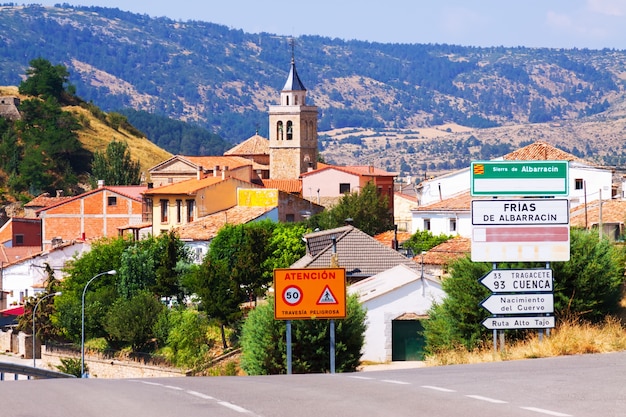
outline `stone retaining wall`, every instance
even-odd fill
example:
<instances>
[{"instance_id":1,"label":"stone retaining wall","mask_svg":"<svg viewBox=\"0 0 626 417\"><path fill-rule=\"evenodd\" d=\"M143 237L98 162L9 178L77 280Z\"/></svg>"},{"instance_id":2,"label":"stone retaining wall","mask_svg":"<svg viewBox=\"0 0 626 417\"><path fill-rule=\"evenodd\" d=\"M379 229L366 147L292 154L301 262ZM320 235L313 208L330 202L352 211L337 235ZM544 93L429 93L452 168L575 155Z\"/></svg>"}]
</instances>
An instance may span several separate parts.
<instances>
[{"instance_id":1,"label":"stone retaining wall","mask_svg":"<svg viewBox=\"0 0 626 417\"><path fill-rule=\"evenodd\" d=\"M122 360L115 358L107 358L100 355L89 355L85 353L85 366L89 371L89 378L109 378L113 379L122 378L141 378L164 377L177 377L186 376L186 372L180 369L153 365L131 360ZM61 358L74 358L80 360L80 353L70 349L65 349L56 347L50 348L44 345L42 348L42 365L50 369L57 370L57 366L61 364Z\"/></svg>"}]
</instances>

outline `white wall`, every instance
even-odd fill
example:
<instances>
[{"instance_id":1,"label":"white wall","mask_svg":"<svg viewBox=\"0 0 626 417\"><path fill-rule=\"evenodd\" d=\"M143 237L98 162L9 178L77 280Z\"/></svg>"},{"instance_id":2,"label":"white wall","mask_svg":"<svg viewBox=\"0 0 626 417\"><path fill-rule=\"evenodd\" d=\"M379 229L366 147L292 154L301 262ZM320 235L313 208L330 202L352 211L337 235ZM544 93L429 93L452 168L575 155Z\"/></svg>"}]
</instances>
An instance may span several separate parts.
<instances>
[{"instance_id":1,"label":"white wall","mask_svg":"<svg viewBox=\"0 0 626 417\"><path fill-rule=\"evenodd\" d=\"M303 198L308 199L313 201L317 201L318 193L319 188L319 198L330 197L338 197L342 195L339 191L339 183L350 183L350 192L360 191L359 176L330 168L315 173L306 175L302 177L302 188Z\"/></svg>"},{"instance_id":2,"label":"white wall","mask_svg":"<svg viewBox=\"0 0 626 417\"><path fill-rule=\"evenodd\" d=\"M82 242L69 245L43 252L39 255L5 266L2 270L2 291L13 292L13 294L7 294L7 307L14 303L20 304L24 300L20 298L21 294L24 298L32 296L38 292L45 291L40 286L48 278L45 269L46 262L53 269L55 278L62 279L65 275L62 270L65 266L66 262L74 258L75 255L79 255L90 250L90 245Z\"/></svg>"}]
</instances>

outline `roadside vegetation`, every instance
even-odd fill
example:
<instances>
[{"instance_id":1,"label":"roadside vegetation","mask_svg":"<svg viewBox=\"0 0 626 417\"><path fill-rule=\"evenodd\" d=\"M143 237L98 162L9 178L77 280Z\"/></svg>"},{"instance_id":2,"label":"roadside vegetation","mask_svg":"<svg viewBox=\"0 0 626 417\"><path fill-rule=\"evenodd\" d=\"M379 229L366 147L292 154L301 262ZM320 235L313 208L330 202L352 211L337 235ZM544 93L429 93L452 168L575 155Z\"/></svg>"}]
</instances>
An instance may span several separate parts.
<instances>
[{"instance_id":1,"label":"roadside vegetation","mask_svg":"<svg viewBox=\"0 0 626 417\"><path fill-rule=\"evenodd\" d=\"M626 332L625 323L626 300L624 275L626 264L626 252L623 246L613 244L606 238L600 239L597 233L572 228L571 235L571 259L567 262L556 262L551 264L554 277L554 302L556 321L556 328L550 331L550 336L539 337L538 331L505 331L505 347L499 346L496 353L493 348L492 332L484 328L481 322L491 315L478 304L491 293L477 281L492 268L490 264L472 262L466 257L451 264L451 276L442 283L447 296L440 304L434 305L430 311L430 320L425 322L424 335L426 339L427 363L434 365L517 359L626 350ZM520 264L500 264L499 268L519 268ZM539 264L530 266L525 263L525 267L544 267Z\"/></svg>"}]
</instances>

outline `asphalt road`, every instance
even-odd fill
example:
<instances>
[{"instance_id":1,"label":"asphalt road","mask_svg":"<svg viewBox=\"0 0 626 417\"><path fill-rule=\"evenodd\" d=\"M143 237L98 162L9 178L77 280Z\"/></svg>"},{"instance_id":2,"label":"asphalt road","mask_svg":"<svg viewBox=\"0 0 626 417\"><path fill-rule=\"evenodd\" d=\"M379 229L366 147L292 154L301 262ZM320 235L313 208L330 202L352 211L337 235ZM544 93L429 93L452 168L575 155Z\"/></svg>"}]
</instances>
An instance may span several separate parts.
<instances>
[{"instance_id":1,"label":"asphalt road","mask_svg":"<svg viewBox=\"0 0 626 417\"><path fill-rule=\"evenodd\" d=\"M153 379L82 379L8 381L0 382L0 415L8 417L45 416L51 417L178 416L324 417L377 416L391 417L416 416L441 417L445 416L484 417L518 416L531 417L553 416L602 417L626 416L626 352L608 354L575 356L482 364L324 375L287 375L252 377L163 378Z\"/></svg>"}]
</instances>

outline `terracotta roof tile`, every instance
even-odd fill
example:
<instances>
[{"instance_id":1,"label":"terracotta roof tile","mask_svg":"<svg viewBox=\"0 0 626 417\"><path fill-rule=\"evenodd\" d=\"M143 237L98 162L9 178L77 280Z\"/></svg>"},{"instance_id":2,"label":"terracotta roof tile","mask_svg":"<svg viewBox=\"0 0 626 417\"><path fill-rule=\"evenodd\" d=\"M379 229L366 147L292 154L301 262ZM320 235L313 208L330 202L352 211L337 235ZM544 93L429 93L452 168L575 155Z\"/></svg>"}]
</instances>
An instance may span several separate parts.
<instances>
[{"instance_id":1,"label":"terracotta roof tile","mask_svg":"<svg viewBox=\"0 0 626 417\"><path fill-rule=\"evenodd\" d=\"M301 174L302 177L310 175L316 173L318 173L324 170L334 169L355 175L362 176L395 177L399 174L395 172L389 172L370 166L340 166L321 164L318 163L318 169Z\"/></svg>"},{"instance_id":2,"label":"terracotta roof tile","mask_svg":"<svg viewBox=\"0 0 626 417\"><path fill-rule=\"evenodd\" d=\"M570 215L570 226L575 227L591 227L598 224L600 220L600 214L599 199L586 204L580 205L571 210ZM614 223L623 224L626 220L626 200L603 200L602 205L602 223Z\"/></svg>"},{"instance_id":3,"label":"terracotta roof tile","mask_svg":"<svg viewBox=\"0 0 626 417\"><path fill-rule=\"evenodd\" d=\"M200 218L193 222L183 226L178 227L176 231L181 239L185 240L204 241L209 241L214 238L222 227L226 224L244 224L254 220L260 217L274 208L261 207L248 207L236 206L229 209Z\"/></svg>"},{"instance_id":4,"label":"terracotta roof tile","mask_svg":"<svg viewBox=\"0 0 626 417\"><path fill-rule=\"evenodd\" d=\"M384 245L389 247L393 247L392 244L392 240L396 237L399 244L400 244L408 240L412 236L411 233L391 230L389 231L383 232L373 237L378 241Z\"/></svg>"},{"instance_id":5,"label":"terracotta roof tile","mask_svg":"<svg viewBox=\"0 0 626 417\"><path fill-rule=\"evenodd\" d=\"M543 141L538 141L514 151L502 157L506 160L555 160L576 161L588 164L589 163L579 158L574 155L561 150Z\"/></svg>"},{"instance_id":6,"label":"terracotta roof tile","mask_svg":"<svg viewBox=\"0 0 626 417\"><path fill-rule=\"evenodd\" d=\"M302 181L298 179L263 179L262 182L264 187L270 189L277 189L289 193L295 193L302 194Z\"/></svg>"},{"instance_id":7,"label":"terracotta roof tile","mask_svg":"<svg viewBox=\"0 0 626 417\"><path fill-rule=\"evenodd\" d=\"M468 238L457 236L432 248L424 254L424 263L430 265L444 265L452 261L465 256L471 252L471 240ZM419 264L421 261L421 254L414 257L413 260Z\"/></svg>"},{"instance_id":8,"label":"terracotta roof tile","mask_svg":"<svg viewBox=\"0 0 626 417\"><path fill-rule=\"evenodd\" d=\"M228 150L224 153L225 156L229 156L231 155L235 156L246 155L269 155L269 140L257 134L244 141L232 148Z\"/></svg>"},{"instance_id":9,"label":"terracotta roof tile","mask_svg":"<svg viewBox=\"0 0 626 417\"><path fill-rule=\"evenodd\" d=\"M454 195L446 199L439 201L426 205L417 207L415 210L420 211L435 211L442 210L465 211L469 211L471 207L471 201L472 199L469 191L465 191Z\"/></svg>"},{"instance_id":10,"label":"terracotta roof tile","mask_svg":"<svg viewBox=\"0 0 626 417\"><path fill-rule=\"evenodd\" d=\"M197 166L201 166L205 169L212 169L216 166L220 166L220 169L226 166L231 170L237 168L248 165L253 165L253 162L250 160L242 157L236 156L181 156L185 159Z\"/></svg>"},{"instance_id":11,"label":"terracotta roof tile","mask_svg":"<svg viewBox=\"0 0 626 417\"><path fill-rule=\"evenodd\" d=\"M43 193L24 205L24 207L46 207L51 206L72 198L71 196L50 197L50 193Z\"/></svg>"},{"instance_id":12,"label":"terracotta roof tile","mask_svg":"<svg viewBox=\"0 0 626 417\"><path fill-rule=\"evenodd\" d=\"M207 177L199 180L195 178L151 189L146 189L143 194L145 195L168 194L193 194L206 187L216 184L225 180L219 176L217 177Z\"/></svg>"}]
</instances>

